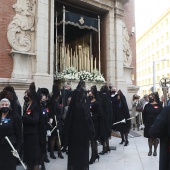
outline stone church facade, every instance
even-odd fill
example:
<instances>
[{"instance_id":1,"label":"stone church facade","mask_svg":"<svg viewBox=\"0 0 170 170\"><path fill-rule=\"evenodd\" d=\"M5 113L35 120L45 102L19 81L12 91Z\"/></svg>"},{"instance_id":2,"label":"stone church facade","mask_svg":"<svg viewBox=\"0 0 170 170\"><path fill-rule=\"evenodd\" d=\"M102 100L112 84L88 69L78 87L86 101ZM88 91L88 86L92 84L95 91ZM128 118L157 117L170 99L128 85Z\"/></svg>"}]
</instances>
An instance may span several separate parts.
<instances>
[{"instance_id":1,"label":"stone church facade","mask_svg":"<svg viewBox=\"0 0 170 170\"><path fill-rule=\"evenodd\" d=\"M2 0L0 11L0 31L0 80L0 91L5 86L9 84L15 88L21 100L25 90L28 89L29 84L34 81L37 87L45 87L51 90L54 79L54 74L57 70L56 59L57 49L55 43L57 38L56 35L56 15L58 4L62 4L73 9L84 9L84 13L88 12L100 15L101 19L101 34L100 32L101 40L100 44L101 46L101 72L104 76L108 84L112 84L123 91L123 93L127 96L127 100L130 101L132 96L138 89L136 86L136 70L135 66L136 60L135 29L134 0L57 0Z\"/></svg>"}]
</instances>

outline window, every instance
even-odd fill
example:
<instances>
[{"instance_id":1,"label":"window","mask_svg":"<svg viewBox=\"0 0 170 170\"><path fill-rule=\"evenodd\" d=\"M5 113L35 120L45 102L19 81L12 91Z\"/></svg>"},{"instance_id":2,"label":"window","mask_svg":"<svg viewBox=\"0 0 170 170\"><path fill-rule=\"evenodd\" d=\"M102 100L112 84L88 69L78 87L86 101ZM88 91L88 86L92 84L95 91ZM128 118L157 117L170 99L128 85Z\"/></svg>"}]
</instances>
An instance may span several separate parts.
<instances>
[{"instance_id":1,"label":"window","mask_svg":"<svg viewBox=\"0 0 170 170\"><path fill-rule=\"evenodd\" d=\"M168 25L168 17L166 20L166 25Z\"/></svg>"},{"instance_id":2,"label":"window","mask_svg":"<svg viewBox=\"0 0 170 170\"><path fill-rule=\"evenodd\" d=\"M161 36L161 42L164 42L164 38L165 37Z\"/></svg>"},{"instance_id":3,"label":"window","mask_svg":"<svg viewBox=\"0 0 170 170\"><path fill-rule=\"evenodd\" d=\"M163 61L162 63L162 69L166 68L165 67L165 65Z\"/></svg>"},{"instance_id":4,"label":"window","mask_svg":"<svg viewBox=\"0 0 170 170\"><path fill-rule=\"evenodd\" d=\"M164 49L162 49L161 52L161 56L164 56Z\"/></svg>"},{"instance_id":5,"label":"window","mask_svg":"<svg viewBox=\"0 0 170 170\"><path fill-rule=\"evenodd\" d=\"M166 40L170 39L169 38L169 35L167 31L166 36Z\"/></svg>"},{"instance_id":6,"label":"window","mask_svg":"<svg viewBox=\"0 0 170 170\"><path fill-rule=\"evenodd\" d=\"M169 51L169 46L166 46L166 52L168 55Z\"/></svg>"}]
</instances>

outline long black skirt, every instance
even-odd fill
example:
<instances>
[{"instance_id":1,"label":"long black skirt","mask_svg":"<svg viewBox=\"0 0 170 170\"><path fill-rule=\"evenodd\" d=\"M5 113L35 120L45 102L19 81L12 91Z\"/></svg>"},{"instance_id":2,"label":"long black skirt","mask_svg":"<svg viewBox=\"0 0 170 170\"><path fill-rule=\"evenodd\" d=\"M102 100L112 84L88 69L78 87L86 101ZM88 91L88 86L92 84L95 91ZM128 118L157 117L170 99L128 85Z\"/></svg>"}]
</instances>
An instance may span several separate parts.
<instances>
[{"instance_id":1,"label":"long black skirt","mask_svg":"<svg viewBox=\"0 0 170 170\"><path fill-rule=\"evenodd\" d=\"M70 141L68 143L68 161L67 170L89 170L89 143L88 141L83 143L79 143Z\"/></svg>"},{"instance_id":2,"label":"long black skirt","mask_svg":"<svg viewBox=\"0 0 170 170\"><path fill-rule=\"evenodd\" d=\"M37 135L24 135L24 161L28 166L32 167L36 165L40 165L41 163L41 152L40 145L39 136Z\"/></svg>"},{"instance_id":3,"label":"long black skirt","mask_svg":"<svg viewBox=\"0 0 170 170\"><path fill-rule=\"evenodd\" d=\"M11 151L12 151L12 150L9 144L4 144L0 145L0 170L16 170L16 157L14 157Z\"/></svg>"}]
</instances>

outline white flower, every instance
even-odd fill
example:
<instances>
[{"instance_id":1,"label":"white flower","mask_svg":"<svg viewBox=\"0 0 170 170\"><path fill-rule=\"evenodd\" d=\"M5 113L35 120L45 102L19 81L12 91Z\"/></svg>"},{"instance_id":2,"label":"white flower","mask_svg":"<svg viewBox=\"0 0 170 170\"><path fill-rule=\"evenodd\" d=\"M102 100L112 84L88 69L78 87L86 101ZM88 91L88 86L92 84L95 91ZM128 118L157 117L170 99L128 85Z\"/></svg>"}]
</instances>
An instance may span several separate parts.
<instances>
[{"instance_id":1,"label":"white flower","mask_svg":"<svg viewBox=\"0 0 170 170\"><path fill-rule=\"evenodd\" d=\"M73 67L69 67L71 68L67 68L67 69L62 71L58 73L57 72L55 76L54 74L55 79L59 80L63 79L68 80L77 80L81 78L81 79L89 81L92 81L105 82L105 80L103 76L98 70L93 70L92 72L84 71L86 70L80 71L79 72Z\"/></svg>"}]
</instances>

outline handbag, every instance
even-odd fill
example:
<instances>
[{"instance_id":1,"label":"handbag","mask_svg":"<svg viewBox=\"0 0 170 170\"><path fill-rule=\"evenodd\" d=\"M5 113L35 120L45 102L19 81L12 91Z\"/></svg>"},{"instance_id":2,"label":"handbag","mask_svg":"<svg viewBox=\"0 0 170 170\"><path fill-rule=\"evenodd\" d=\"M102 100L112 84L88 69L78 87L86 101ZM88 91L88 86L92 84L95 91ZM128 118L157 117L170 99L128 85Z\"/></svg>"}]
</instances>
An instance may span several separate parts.
<instances>
[{"instance_id":1,"label":"handbag","mask_svg":"<svg viewBox=\"0 0 170 170\"><path fill-rule=\"evenodd\" d=\"M142 112L143 111L143 107L138 103L136 107L136 111L138 112Z\"/></svg>"}]
</instances>

